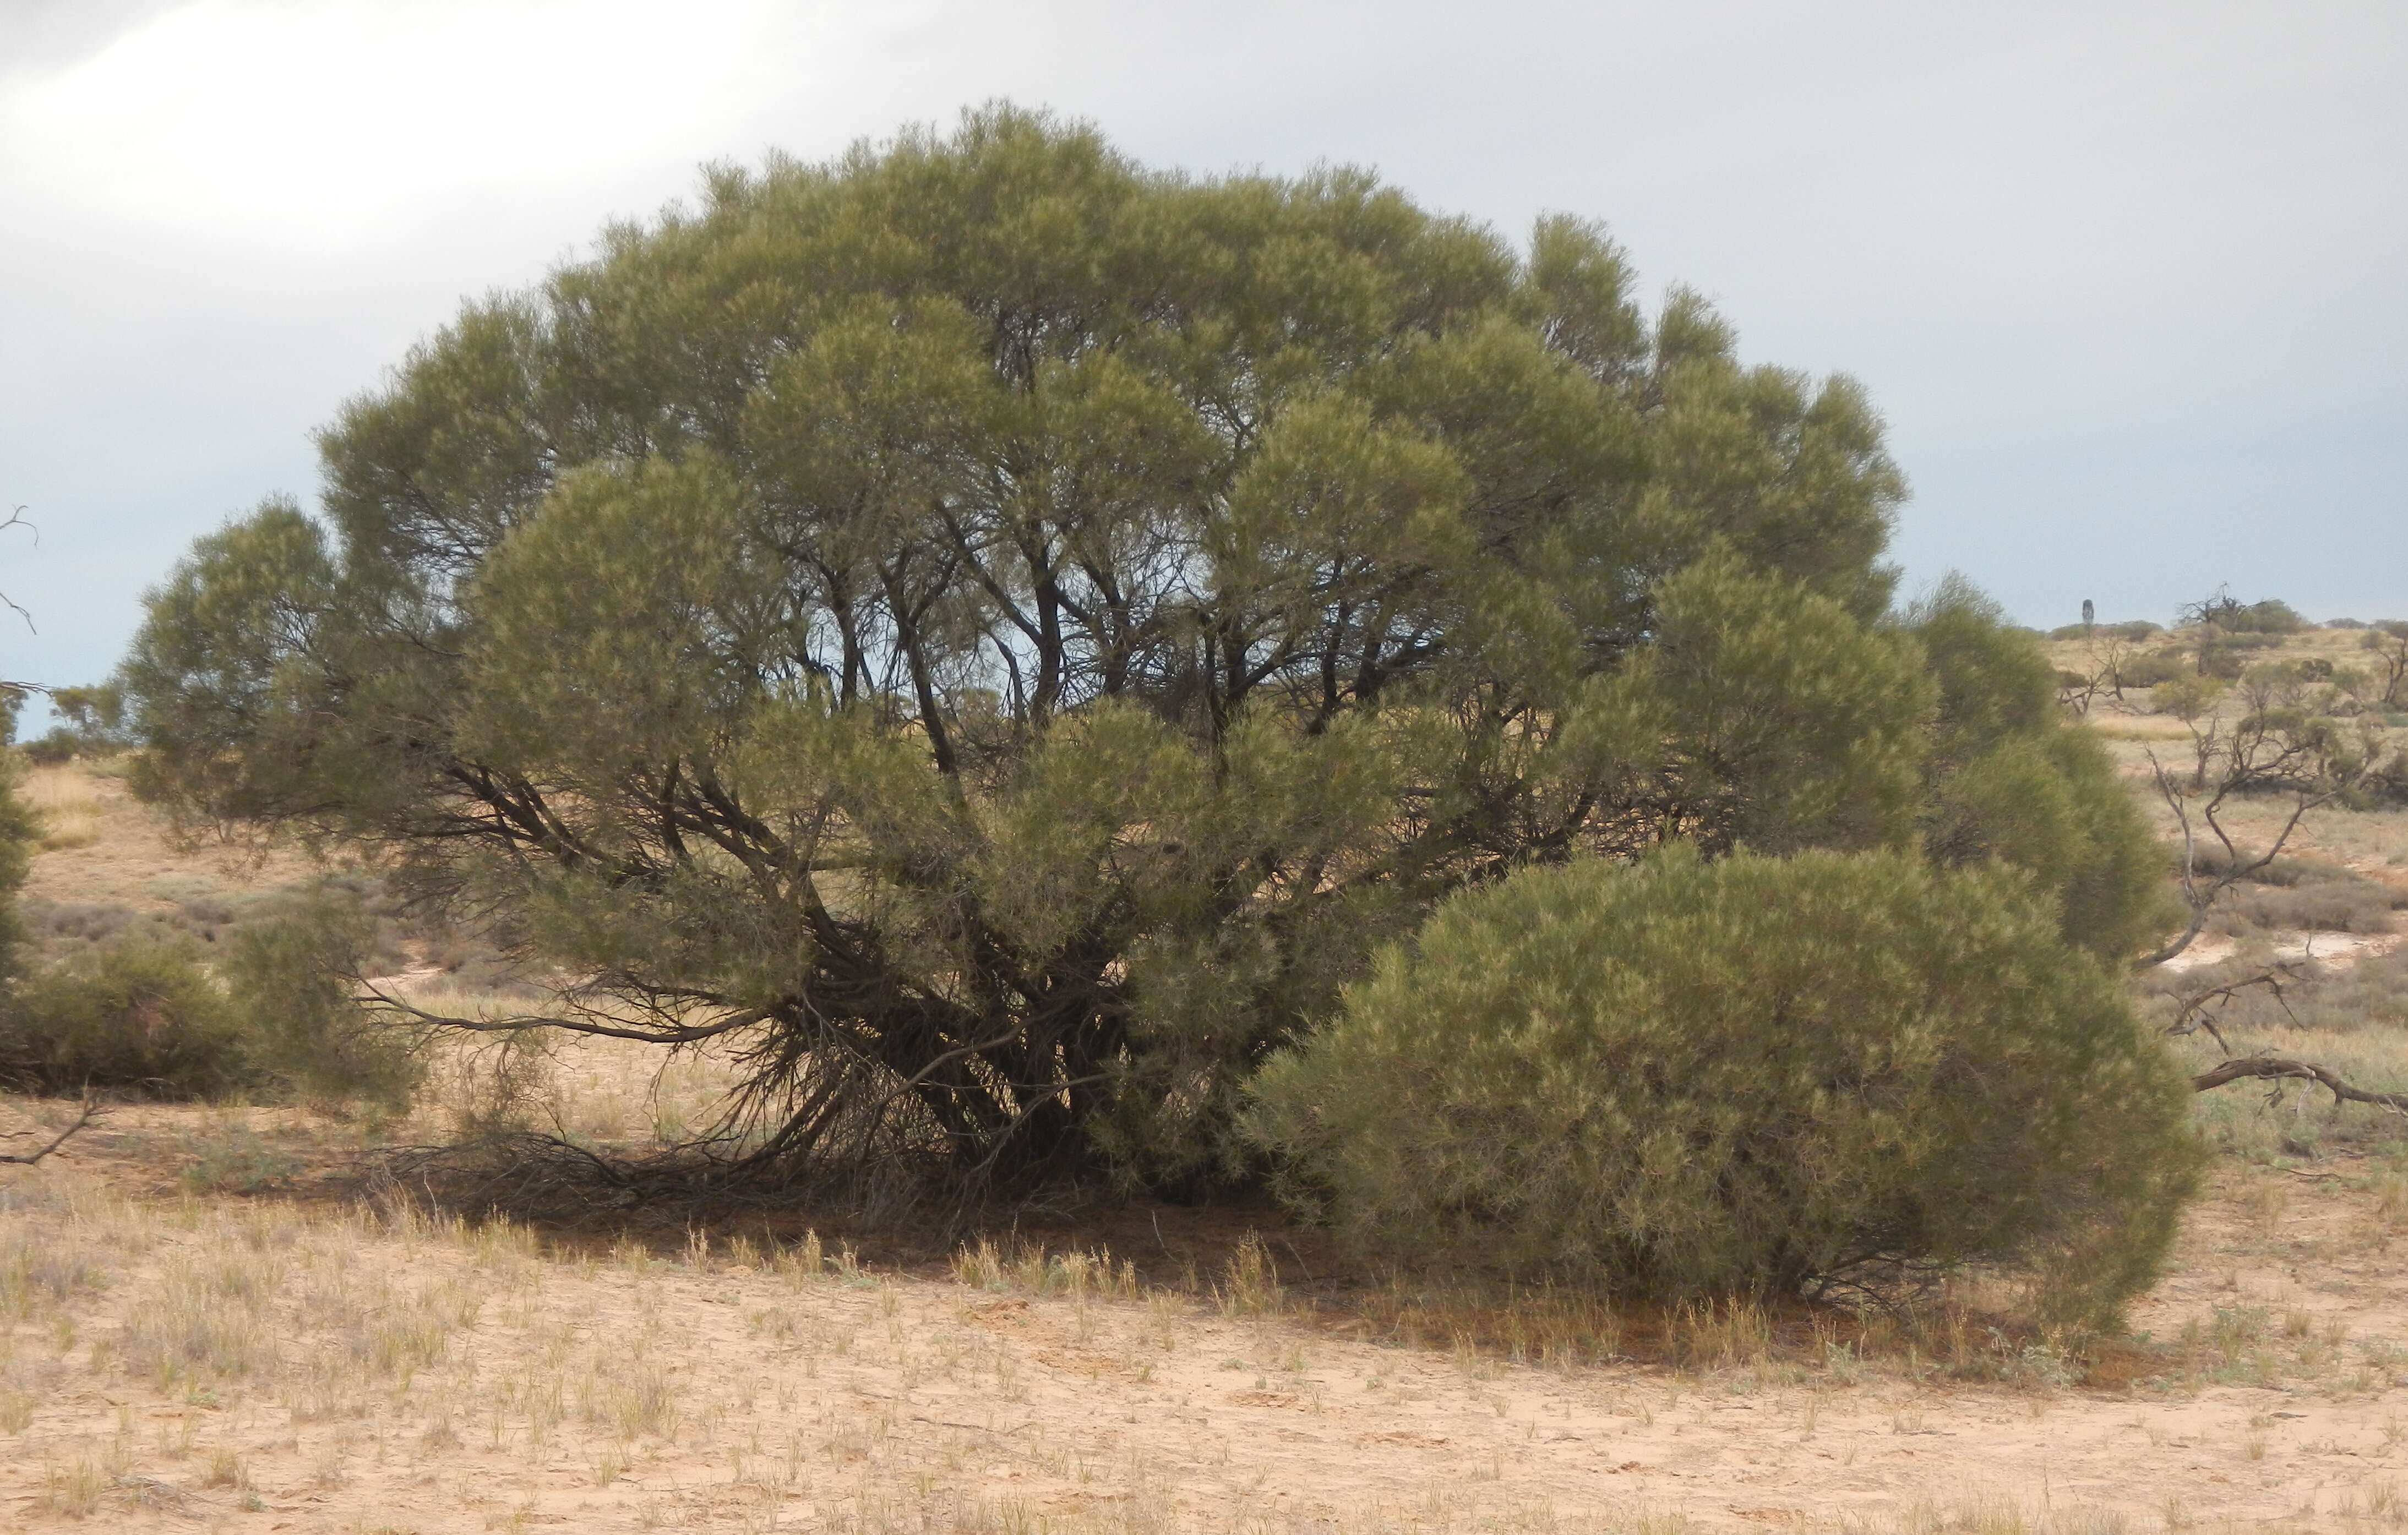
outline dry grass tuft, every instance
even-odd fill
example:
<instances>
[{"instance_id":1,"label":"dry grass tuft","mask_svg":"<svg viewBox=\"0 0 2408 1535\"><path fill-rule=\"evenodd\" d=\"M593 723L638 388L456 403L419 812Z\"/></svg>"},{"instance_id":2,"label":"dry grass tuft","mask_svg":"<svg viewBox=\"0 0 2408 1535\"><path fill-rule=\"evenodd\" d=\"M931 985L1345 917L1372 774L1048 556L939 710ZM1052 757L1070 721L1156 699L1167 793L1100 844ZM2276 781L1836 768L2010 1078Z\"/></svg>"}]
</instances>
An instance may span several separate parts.
<instances>
[{"instance_id":1,"label":"dry grass tuft","mask_svg":"<svg viewBox=\"0 0 2408 1535\"><path fill-rule=\"evenodd\" d=\"M89 773L71 766L39 766L28 770L18 792L37 812L42 826L38 845L46 852L93 846L101 840L105 810L103 799Z\"/></svg>"}]
</instances>

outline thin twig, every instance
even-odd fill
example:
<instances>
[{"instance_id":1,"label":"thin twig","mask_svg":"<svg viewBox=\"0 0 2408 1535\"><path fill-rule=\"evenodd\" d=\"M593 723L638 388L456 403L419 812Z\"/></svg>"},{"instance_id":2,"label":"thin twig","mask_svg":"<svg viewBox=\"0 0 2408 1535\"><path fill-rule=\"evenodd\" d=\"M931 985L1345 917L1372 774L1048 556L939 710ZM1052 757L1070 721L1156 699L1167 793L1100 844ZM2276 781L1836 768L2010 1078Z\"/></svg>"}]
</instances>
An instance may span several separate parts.
<instances>
[{"instance_id":1,"label":"thin twig","mask_svg":"<svg viewBox=\"0 0 2408 1535\"><path fill-rule=\"evenodd\" d=\"M0 520L0 531L22 527L33 533L37 547L39 538L38 527L25 517L26 506L17 505L5 520ZM29 611L4 592L0 592L0 604L13 610L23 619L30 632L38 633ZM12 687L24 688L25 684L8 684ZM46 688L34 689L47 691Z\"/></svg>"},{"instance_id":2,"label":"thin twig","mask_svg":"<svg viewBox=\"0 0 2408 1535\"><path fill-rule=\"evenodd\" d=\"M2216 814L2241 774L2229 774L2201 809L2203 817L2224 849L2224 869L2203 891L2198 884L2197 839L2187 805L2153 753L2146 754L2158 792L2177 820L2183 842L2182 884L2185 900L2191 909L2191 917L2184 931L2171 943L2134 963L2136 972L2163 964L2186 950L2202 931L2214 901L2232 886L2268 869L2281 854L2306 814L2334 799L2341 791L2338 786L2315 794L2300 789L2286 823L2261 856L2245 862Z\"/></svg>"}]
</instances>

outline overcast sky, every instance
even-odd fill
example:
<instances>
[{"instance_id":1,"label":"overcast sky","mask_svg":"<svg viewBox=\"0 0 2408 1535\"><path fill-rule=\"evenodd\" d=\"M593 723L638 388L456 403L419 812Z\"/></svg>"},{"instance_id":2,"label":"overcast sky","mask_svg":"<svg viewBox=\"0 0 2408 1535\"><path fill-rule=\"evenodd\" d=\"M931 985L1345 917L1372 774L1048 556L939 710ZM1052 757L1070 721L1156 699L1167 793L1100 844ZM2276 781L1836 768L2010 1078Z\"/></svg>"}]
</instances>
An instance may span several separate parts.
<instances>
[{"instance_id":1,"label":"overcast sky","mask_svg":"<svg viewBox=\"0 0 2408 1535\"><path fill-rule=\"evenodd\" d=\"M140 597L194 538L272 491L315 494L310 432L475 293L534 283L614 217L646 214L694 188L699 163L781 149L811 159L998 95L1088 119L1149 164L1294 172L1324 159L1369 164L1430 207L1471 213L1518 235L1547 208L1605 220L1655 293L1684 281L1719 304L1752 359L1862 378L1884 411L1914 490L1893 547L1914 587L1960 568L2030 624L2069 622L2089 596L2104 617L2156 617L2220 583L2323 617L2408 616L2408 3L2000 3L1323 4L693 0L0 0L0 505L24 505L40 533L0 533L0 583L39 626L0 631L0 675L66 684L105 675L137 621Z\"/></svg>"}]
</instances>

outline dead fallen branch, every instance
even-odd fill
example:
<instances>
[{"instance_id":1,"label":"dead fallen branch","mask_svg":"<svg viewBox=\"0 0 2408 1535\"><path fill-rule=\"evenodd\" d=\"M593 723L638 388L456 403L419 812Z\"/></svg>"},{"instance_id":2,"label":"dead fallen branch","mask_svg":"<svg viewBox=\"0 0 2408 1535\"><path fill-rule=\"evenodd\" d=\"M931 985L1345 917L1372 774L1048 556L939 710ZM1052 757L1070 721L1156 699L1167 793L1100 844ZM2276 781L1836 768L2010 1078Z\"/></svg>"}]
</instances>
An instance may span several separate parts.
<instances>
[{"instance_id":1,"label":"dead fallen branch","mask_svg":"<svg viewBox=\"0 0 2408 1535\"><path fill-rule=\"evenodd\" d=\"M2361 1102L2408 1116L2408 1094L2374 1092L2354 1087L2329 1069L2318 1064L2271 1056L2257 1056L2229 1059L2193 1078L2194 1092L2204 1092L2246 1079L2270 1079L2275 1081L2278 1091L2284 1080L2314 1081L2330 1091L2337 1102Z\"/></svg>"},{"instance_id":2,"label":"dead fallen branch","mask_svg":"<svg viewBox=\"0 0 2408 1535\"><path fill-rule=\"evenodd\" d=\"M2286 770L2304 748L2287 746L2276 756L2262 763L2236 745L2227 747L2232 764L2202 805L2202 817L2223 849L2223 868L2202 886L2200 875L2198 838L2186 800L2152 752L2147 754L2157 792L2176 820L2182 839L2181 887L2191 916L2184 931L2167 945L2134 963L2135 972L2150 970L2181 955L2203 930L2215 901L2235 884L2253 878L2274 863L2307 814L2338 797L2344 786L2339 781L2320 782L2316 787L2298 789L2286 821L2261 855L2250 859L2239 850L2218 815L2228 797L2248 783L2272 779L2277 768ZM2201 768L2204 772L2209 746L2202 744Z\"/></svg>"},{"instance_id":3,"label":"dead fallen branch","mask_svg":"<svg viewBox=\"0 0 2408 1535\"><path fill-rule=\"evenodd\" d=\"M91 1124L98 1115L98 1106L88 1099L83 1102L78 1117L58 1133L49 1144L31 1153L0 1153L0 1164L31 1166L39 1162L64 1145L68 1140ZM16 1136L39 1133L36 1131L19 1131Z\"/></svg>"},{"instance_id":4,"label":"dead fallen branch","mask_svg":"<svg viewBox=\"0 0 2408 1535\"><path fill-rule=\"evenodd\" d=\"M2177 999L2178 1011L2174 1021L2164 1030L2169 1036L2185 1036L2204 1030L2229 1056L2232 1048L2215 1026L2215 1017L2245 990L2264 987L2295 1025L2299 1021L2287 1000L2286 986L2299 984L2302 974L2302 965L2286 962L2277 964L2257 975Z\"/></svg>"}]
</instances>

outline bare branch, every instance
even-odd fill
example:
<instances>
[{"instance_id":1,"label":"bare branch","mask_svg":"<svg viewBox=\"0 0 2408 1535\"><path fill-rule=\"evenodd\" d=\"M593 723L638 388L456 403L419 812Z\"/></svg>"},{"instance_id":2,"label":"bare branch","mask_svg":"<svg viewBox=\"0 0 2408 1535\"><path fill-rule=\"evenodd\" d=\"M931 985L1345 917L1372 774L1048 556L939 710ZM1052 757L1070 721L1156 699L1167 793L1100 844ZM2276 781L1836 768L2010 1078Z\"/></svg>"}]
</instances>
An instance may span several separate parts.
<instances>
[{"instance_id":1,"label":"bare branch","mask_svg":"<svg viewBox=\"0 0 2408 1535\"><path fill-rule=\"evenodd\" d=\"M83 1099L79 1116L44 1146L31 1153L15 1153L0 1154L0 1164L31 1166L36 1164L64 1146L67 1141L93 1122L99 1113L98 1105L90 1097ZM39 1133L36 1131L18 1131L15 1135Z\"/></svg>"},{"instance_id":2,"label":"bare branch","mask_svg":"<svg viewBox=\"0 0 2408 1535\"><path fill-rule=\"evenodd\" d=\"M2328 1068L2310 1062L2263 1055L2229 1059L2208 1072L2193 1076L2194 1092L2204 1092L2244 1079L2272 1079L2279 1083L2287 1079L2310 1080L2321 1085L2333 1094L2336 1102L2362 1102L2408 1117L2408 1094L2372 1092L2354 1087Z\"/></svg>"},{"instance_id":3,"label":"bare branch","mask_svg":"<svg viewBox=\"0 0 2408 1535\"><path fill-rule=\"evenodd\" d=\"M2176 819L2182 834L2183 857L2181 877L2185 901L2191 910L2190 919L2183 932L2169 944L2134 963L2135 971L2157 967L2186 951L2202 930L2214 901L2236 883L2248 879L2269 868L2282 853L2307 813L2332 801L2342 790L2338 784L2320 792L2300 790L2285 824L2261 855L2245 860L2218 817L2218 811L2235 783L2229 775L2202 808L2202 815L2224 851L2223 869L2202 890L2197 865L2197 838L2187 803L2152 751L2146 754L2158 792Z\"/></svg>"},{"instance_id":4,"label":"bare branch","mask_svg":"<svg viewBox=\"0 0 2408 1535\"><path fill-rule=\"evenodd\" d=\"M25 517L26 507L18 505L5 520L0 520L0 533L21 526L32 533L38 547L38 528ZM38 632L31 618L29 611L4 592L0 592L0 603L17 613L24 621L30 632ZM25 687L22 684L7 684L12 687Z\"/></svg>"}]
</instances>

